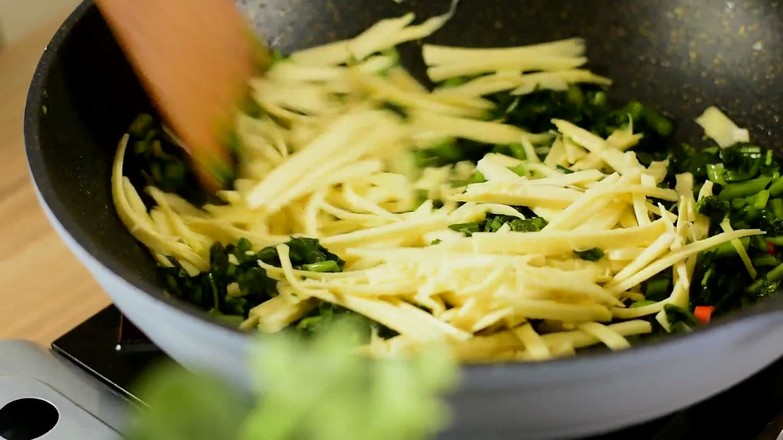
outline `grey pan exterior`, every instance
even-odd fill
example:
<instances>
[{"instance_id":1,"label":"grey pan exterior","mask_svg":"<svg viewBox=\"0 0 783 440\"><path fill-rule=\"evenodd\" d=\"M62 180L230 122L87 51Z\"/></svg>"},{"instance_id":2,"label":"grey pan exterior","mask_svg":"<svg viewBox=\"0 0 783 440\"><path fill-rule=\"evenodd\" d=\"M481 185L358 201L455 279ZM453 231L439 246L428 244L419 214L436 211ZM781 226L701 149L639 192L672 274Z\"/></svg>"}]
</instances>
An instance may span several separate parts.
<instances>
[{"instance_id":1,"label":"grey pan exterior","mask_svg":"<svg viewBox=\"0 0 783 440\"><path fill-rule=\"evenodd\" d=\"M177 361L195 370L216 372L247 390L250 380L244 361L250 347L249 337L211 320L206 313L164 295L151 259L124 229L111 206L109 184L111 158L120 135L136 113L149 107L146 98L92 3L87 0L67 19L44 52L30 88L25 117L25 139L30 168L40 201L56 230L125 314ZM437 42L473 46L526 44L573 36L585 36L594 69L615 79L619 96L639 99L671 112L678 120L691 121L706 105L715 103L728 111L740 124L750 127L755 139L769 146L783 134L779 121L783 72L780 62L783 6L775 2L599 1L490 1L464 0L452 22L432 39ZM559 438L607 431L671 412L725 389L767 365L783 352L783 314L779 313L782 298L773 298L721 319L691 335L653 340L626 352L610 353L598 349L579 357L536 364L502 364L464 367L462 385L452 398L456 420L448 438ZM447 1L393 2L271 0L250 2L257 26L283 51L353 35L378 19L398 15L411 9L426 17L446 10ZM422 71L412 49L402 55L414 71ZM677 135L687 140L696 134L693 127L684 123Z\"/></svg>"}]
</instances>

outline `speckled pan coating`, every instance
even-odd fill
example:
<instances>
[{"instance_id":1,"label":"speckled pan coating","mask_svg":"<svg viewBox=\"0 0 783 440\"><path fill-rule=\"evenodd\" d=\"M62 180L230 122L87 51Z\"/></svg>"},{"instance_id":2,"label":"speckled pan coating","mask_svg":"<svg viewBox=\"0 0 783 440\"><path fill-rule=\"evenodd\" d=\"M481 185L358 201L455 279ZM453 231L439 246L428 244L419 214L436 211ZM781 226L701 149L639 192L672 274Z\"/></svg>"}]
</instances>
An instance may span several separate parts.
<instances>
[{"instance_id":1,"label":"speckled pan coating","mask_svg":"<svg viewBox=\"0 0 783 440\"><path fill-rule=\"evenodd\" d=\"M478 47L522 45L570 37L586 38L591 68L614 79L617 96L625 98L636 98L665 110L683 122L681 136L699 135L689 122L709 104L718 104L741 124L751 128L755 139L766 144L775 143L780 137L780 115L783 93L783 1L662 0L658 1L632 0L536 1L462 0L452 20L428 42ZM273 45L287 51L302 47L352 36L381 18L413 11L423 18L448 11L449 0L403 0L399 5L391 0L360 1L240 0L256 13L256 27L265 31ZM411 67L421 67L409 50L406 59Z\"/></svg>"}]
</instances>

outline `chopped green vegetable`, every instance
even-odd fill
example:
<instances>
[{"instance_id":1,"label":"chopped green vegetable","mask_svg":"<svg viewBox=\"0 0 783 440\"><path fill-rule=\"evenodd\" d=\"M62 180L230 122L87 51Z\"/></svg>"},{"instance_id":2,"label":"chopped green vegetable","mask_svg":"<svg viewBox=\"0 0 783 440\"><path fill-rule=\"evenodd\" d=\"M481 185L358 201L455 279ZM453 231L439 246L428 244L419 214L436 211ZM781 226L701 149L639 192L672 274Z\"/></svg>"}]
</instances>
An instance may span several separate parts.
<instances>
[{"instance_id":1,"label":"chopped green vegetable","mask_svg":"<svg viewBox=\"0 0 783 440\"><path fill-rule=\"evenodd\" d=\"M212 175L214 176L218 183L221 188L230 188L231 183L233 182L236 177L235 172L231 165L221 162L213 162L211 168Z\"/></svg>"},{"instance_id":2,"label":"chopped green vegetable","mask_svg":"<svg viewBox=\"0 0 783 440\"><path fill-rule=\"evenodd\" d=\"M267 276L267 272L258 265L259 261L275 266L280 267L279 255L274 247L268 247L254 253L250 241L242 238L235 244L223 245L217 242L210 248L210 270L192 277L172 258L173 268L162 268L168 292L201 307L216 316L234 323L248 317L250 309L277 295L277 282ZM343 270L345 262L337 256L321 246L317 239L299 237L288 240L289 256L294 268L319 272L338 272ZM383 338L395 335L392 331L352 311L327 303L323 303L291 326L305 335L311 335L326 328L338 317L349 317L360 323L366 337L374 328ZM236 283L237 293L228 287Z\"/></svg>"},{"instance_id":3,"label":"chopped green vegetable","mask_svg":"<svg viewBox=\"0 0 783 440\"><path fill-rule=\"evenodd\" d=\"M444 81L438 85L438 88L451 88L459 86L466 83L472 79L471 77L455 77Z\"/></svg>"},{"instance_id":4,"label":"chopped green vegetable","mask_svg":"<svg viewBox=\"0 0 783 440\"><path fill-rule=\"evenodd\" d=\"M450 184L454 187L463 187L472 184L486 182L485 177L478 171L474 171L467 179L463 180L453 180Z\"/></svg>"},{"instance_id":5,"label":"chopped green vegetable","mask_svg":"<svg viewBox=\"0 0 783 440\"><path fill-rule=\"evenodd\" d=\"M588 250L582 251L574 251L574 254L583 260L590 261L597 261L601 260L604 256L604 251L598 248L593 248Z\"/></svg>"},{"instance_id":6,"label":"chopped green vegetable","mask_svg":"<svg viewBox=\"0 0 783 440\"><path fill-rule=\"evenodd\" d=\"M407 120L410 116L407 110L400 106L391 102L383 102L382 108L398 116L404 120Z\"/></svg>"},{"instance_id":7,"label":"chopped green vegetable","mask_svg":"<svg viewBox=\"0 0 783 440\"><path fill-rule=\"evenodd\" d=\"M509 169L517 175L520 176L525 177L529 175L529 171L527 167L524 163L521 163L517 165L510 168Z\"/></svg>"},{"instance_id":8,"label":"chopped green vegetable","mask_svg":"<svg viewBox=\"0 0 783 440\"><path fill-rule=\"evenodd\" d=\"M599 109L606 107L608 103L608 96L606 92L600 90L598 91L591 91L586 93L589 105L592 107Z\"/></svg>"},{"instance_id":9,"label":"chopped green vegetable","mask_svg":"<svg viewBox=\"0 0 783 440\"><path fill-rule=\"evenodd\" d=\"M693 314L689 311L671 304L663 305L665 314L673 332L690 332L695 327L699 326L700 323Z\"/></svg>"},{"instance_id":10,"label":"chopped green vegetable","mask_svg":"<svg viewBox=\"0 0 783 440\"><path fill-rule=\"evenodd\" d=\"M640 301L636 301L630 305L630 308L637 308L646 306L651 305L656 303L656 301L648 300L642 300Z\"/></svg>"},{"instance_id":11,"label":"chopped green vegetable","mask_svg":"<svg viewBox=\"0 0 783 440\"><path fill-rule=\"evenodd\" d=\"M710 218L712 222L719 223L727 216L731 208L731 204L730 203L715 196L709 196L697 201L696 208L697 212Z\"/></svg>"},{"instance_id":12,"label":"chopped green vegetable","mask_svg":"<svg viewBox=\"0 0 783 440\"><path fill-rule=\"evenodd\" d=\"M125 160L129 178L141 186L154 186L163 191L177 194L196 205L201 205L206 202L208 197L201 189L195 176L188 165L181 148L168 136L158 120L151 114L143 113L136 117L128 129L129 140ZM154 201L147 199L147 204L152 205ZM140 194L145 199L147 194Z\"/></svg>"},{"instance_id":13,"label":"chopped green vegetable","mask_svg":"<svg viewBox=\"0 0 783 440\"><path fill-rule=\"evenodd\" d=\"M773 197L778 197L782 195L783 195L783 177L780 177L773 181L769 188L770 195Z\"/></svg>"},{"instance_id":14,"label":"chopped green vegetable","mask_svg":"<svg viewBox=\"0 0 783 440\"><path fill-rule=\"evenodd\" d=\"M251 97L247 98L245 107L244 112L246 115L252 118L257 119L261 118L264 112L257 100Z\"/></svg>"},{"instance_id":15,"label":"chopped green vegetable","mask_svg":"<svg viewBox=\"0 0 783 440\"><path fill-rule=\"evenodd\" d=\"M304 265L327 261L331 261L336 262L341 272L346 263L335 254L330 252L320 244L318 240L311 238L300 237L292 239L286 243L289 248L289 256L295 269L302 269ZM279 265L279 259L276 262L271 264Z\"/></svg>"},{"instance_id":16,"label":"chopped green vegetable","mask_svg":"<svg viewBox=\"0 0 783 440\"><path fill-rule=\"evenodd\" d=\"M557 165L557 169L565 174L570 174L574 172L574 171L568 168L564 167L560 165Z\"/></svg>"},{"instance_id":17,"label":"chopped green vegetable","mask_svg":"<svg viewBox=\"0 0 783 440\"><path fill-rule=\"evenodd\" d=\"M707 164L706 166L707 176L709 180L717 184L722 185L727 185L726 181L724 177L725 172L723 164L720 163L716 164Z\"/></svg>"},{"instance_id":18,"label":"chopped green vegetable","mask_svg":"<svg viewBox=\"0 0 783 440\"><path fill-rule=\"evenodd\" d=\"M709 251L709 252L714 254L716 258L719 258L734 256L737 254L737 250L731 242L727 242L720 245L716 247ZM746 250L751 240L744 238L739 240L740 242Z\"/></svg>"},{"instance_id":19,"label":"chopped green vegetable","mask_svg":"<svg viewBox=\"0 0 783 440\"><path fill-rule=\"evenodd\" d=\"M336 272L340 271L340 267L336 261L332 260L327 260L314 263L308 264L303 265L303 269L308 271L319 272Z\"/></svg>"},{"instance_id":20,"label":"chopped green vegetable","mask_svg":"<svg viewBox=\"0 0 783 440\"><path fill-rule=\"evenodd\" d=\"M765 267L774 267L780 264L780 262L775 256L766 254L768 255L764 255L752 259L753 266L758 268Z\"/></svg>"},{"instance_id":21,"label":"chopped green vegetable","mask_svg":"<svg viewBox=\"0 0 783 440\"><path fill-rule=\"evenodd\" d=\"M149 114L144 113L137 116L128 129L128 134L136 138L144 138L149 131L153 128L155 121L154 117Z\"/></svg>"},{"instance_id":22,"label":"chopped green vegetable","mask_svg":"<svg viewBox=\"0 0 783 440\"><path fill-rule=\"evenodd\" d=\"M497 232L503 225L508 224L509 228L514 232L536 232L542 230L547 224L546 220L541 217L537 217L522 219L512 216L492 214L488 214L483 221L478 224L479 230L486 232Z\"/></svg>"},{"instance_id":23,"label":"chopped green vegetable","mask_svg":"<svg viewBox=\"0 0 783 440\"><path fill-rule=\"evenodd\" d=\"M459 162L465 160L469 160L471 157L467 150L468 148L465 144L452 141L448 141L429 148L416 150L413 152L414 158L414 162L418 168L435 167L439 167Z\"/></svg>"},{"instance_id":24,"label":"chopped green vegetable","mask_svg":"<svg viewBox=\"0 0 783 440\"><path fill-rule=\"evenodd\" d=\"M510 150L511 156L520 160L527 160L527 154L525 149L522 144L511 144L508 146Z\"/></svg>"},{"instance_id":25,"label":"chopped green vegetable","mask_svg":"<svg viewBox=\"0 0 783 440\"><path fill-rule=\"evenodd\" d=\"M278 49L272 49L270 52L273 64L279 62L284 61L287 57L283 52Z\"/></svg>"},{"instance_id":26,"label":"chopped green vegetable","mask_svg":"<svg viewBox=\"0 0 783 440\"><path fill-rule=\"evenodd\" d=\"M669 296L671 292L671 279L665 275L663 276L655 277L647 282L644 287L645 297L649 299L661 300Z\"/></svg>"},{"instance_id":27,"label":"chopped green vegetable","mask_svg":"<svg viewBox=\"0 0 783 440\"><path fill-rule=\"evenodd\" d=\"M455 224L449 225L449 229L465 234L466 236L470 236L472 233L479 232L481 229L479 224L475 222L467 223Z\"/></svg>"},{"instance_id":28,"label":"chopped green vegetable","mask_svg":"<svg viewBox=\"0 0 783 440\"><path fill-rule=\"evenodd\" d=\"M759 192L754 196L754 201L753 206L757 209L765 209L769 200L770 193L766 190L763 190Z\"/></svg>"},{"instance_id":29,"label":"chopped green vegetable","mask_svg":"<svg viewBox=\"0 0 783 440\"><path fill-rule=\"evenodd\" d=\"M765 189L771 181L771 179L767 177L762 177L746 181L739 183L733 183L729 184L722 189L718 195L721 200L731 200L738 197L744 197L755 194Z\"/></svg>"},{"instance_id":30,"label":"chopped green vegetable","mask_svg":"<svg viewBox=\"0 0 783 440\"><path fill-rule=\"evenodd\" d=\"M671 120L665 117L660 113L649 108L645 108L644 114L645 122L658 134L663 137L667 137L671 135L674 129L674 125Z\"/></svg>"},{"instance_id":31,"label":"chopped green vegetable","mask_svg":"<svg viewBox=\"0 0 783 440\"><path fill-rule=\"evenodd\" d=\"M735 210L740 210L746 206L747 202L745 199L740 198L736 198L731 201L731 203L730 207L734 209Z\"/></svg>"},{"instance_id":32,"label":"chopped green vegetable","mask_svg":"<svg viewBox=\"0 0 783 440\"><path fill-rule=\"evenodd\" d=\"M360 338L362 343L368 342L372 331L376 331L381 337L390 337L396 334L387 328L382 326L367 318L352 311L330 303L322 302L319 306L295 323L293 327L301 334L308 337L319 335L327 331L339 321L348 321L355 329Z\"/></svg>"},{"instance_id":33,"label":"chopped green vegetable","mask_svg":"<svg viewBox=\"0 0 783 440\"><path fill-rule=\"evenodd\" d=\"M776 218L783 218L783 199L775 198L768 201L768 207L772 214ZM770 193L771 195L771 190Z\"/></svg>"},{"instance_id":34,"label":"chopped green vegetable","mask_svg":"<svg viewBox=\"0 0 783 440\"><path fill-rule=\"evenodd\" d=\"M238 133L234 130L228 130L223 144L227 145L234 154L238 154L242 147L242 142L240 138Z\"/></svg>"},{"instance_id":35,"label":"chopped green vegetable","mask_svg":"<svg viewBox=\"0 0 783 440\"><path fill-rule=\"evenodd\" d=\"M766 152L761 147L738 144L720 150L719 154L721 160L725 167L725 178L727 182L733 182L749 180L757 176L761 173L767 174L766 172L771 170L770 166L766 162L767 156Z\"/></svg>"},{"instance_id":36,"label":"chopped green vegetable","mask_svg":"<svg viewBox=\"0 0 783 440\"><path fill-rule=\"evenodd\" d=\"M160 269L164 276L168 293L184 299L216 314L234 316L247 317L250 309L277 295L277 282L267 276L266 272L258 265L259 261L279 267L280 263L277 251L271 247L263 249L256 253L252 252L252 245L249 240L242 238L235 244L223 245L216 242L210 249L210 271L201 273L191 277L174 259L170 259L173 267ZM337 272L342 270L344 261L321 246L317 239L299 238L288 240L289 258L296 269L313 270L323 272ZM235 282L240 294L229 294L229 285Z\"/></svg>"},{"instance_id":37,"label":"chopped green vegetable","mask_svg":"<svg viewBox=\"0 0 783 440\"><path fill-rule=\"evenodd\" d=\"M569 86L565 93L566 93L565 97L567 102L573 106L580 107L584 105L585 101L585 97L583 92L578 85L572 84L574 85Z\"/></svg>"},{"instance_id":38,"label":"chopped green vegetable","mask_svg":"<svg viewBox=\"0 0 783 440\"><path fill-rule=\"evenodd\" d=\"M381 55L389 57L392 59L392 64L394 65L398 65L400 61L400 54L396 47L393 47L386 49L381 52Z\"/></svg>"},{"instance_id":39,"label":"chopped green vegetable","mask_svg":"<svg viewBox=\"0 0 783 440\"><path fill-rule=\"evenodd\" d=\"M766 278L767 280L772 282L779 281L783 278L783 264L781 264L775 267L766 274Z\"/></svg>"},{"instance_id":40,"label":"chopped green vegetable","mask_svg":"<svg viewBox=\"0 0 783 440\"><path fill-rule=\"evenodd\" d=\"M769 234L774 236L783 235L783 218L777 218L772 216L769 212L765 211L761 211L758 220L758 226Z\"/></svg>"}]
</instances>

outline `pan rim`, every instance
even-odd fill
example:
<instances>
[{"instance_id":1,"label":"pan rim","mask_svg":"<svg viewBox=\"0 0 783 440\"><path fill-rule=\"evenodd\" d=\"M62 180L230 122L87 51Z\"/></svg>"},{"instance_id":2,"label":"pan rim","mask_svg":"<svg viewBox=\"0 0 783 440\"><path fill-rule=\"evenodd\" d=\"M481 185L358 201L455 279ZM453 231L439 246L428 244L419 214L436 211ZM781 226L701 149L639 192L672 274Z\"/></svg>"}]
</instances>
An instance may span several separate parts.
<instances>
[{"instance_id":1,"label":"pan rim","mask_svg":"<svg viewBox=\"0 0 783 440\"><path fill-rule=\"evenodd\" d=\"M88 254L104 268L120 277L137 290L170 307L176 308L221 331L227 330L243 334L239 329L220 322L203 310L183 300L166 295L161 287L147 280L132 276L130 270L116 258L93 243L97 241L86 229L80 227L63 202L57 197L46 171L48 166L42 155L39 135L42 101L46 82L59 51L73 29L94 6L93 0L84 0L62 23L46 47L36 67L27 96L24 114L24 139L28 170L41 199L65 232ZM581 353L575 357L557 358L541 362L502 361L493 363L463 364L461 368L466 373L473 375L492 370L513 373L528 372L532 374L545 370L578 368L588 370L607 364L623 364L633 358L637 361L661 352L667 347L690 341L695 344L738 322L783 310L783 304L774 307L774 302L783 303L783 295L777 295L752 305L717 318L707 326L697 328L693 333L655 336L629 349L616 352L595 352Z\"/></svg>"}]
</instances>

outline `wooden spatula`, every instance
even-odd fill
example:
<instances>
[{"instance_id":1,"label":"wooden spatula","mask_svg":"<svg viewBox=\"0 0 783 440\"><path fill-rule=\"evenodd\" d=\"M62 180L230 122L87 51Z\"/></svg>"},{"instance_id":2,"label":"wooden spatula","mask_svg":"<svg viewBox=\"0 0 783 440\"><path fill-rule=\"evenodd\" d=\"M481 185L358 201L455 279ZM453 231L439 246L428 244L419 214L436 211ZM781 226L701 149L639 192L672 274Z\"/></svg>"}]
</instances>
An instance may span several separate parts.
<instances>
[{"instance_id":1,"label":"wooden spatula","mask_svg":"<svg viewBox=\"0 0 783 440\"><path fill-rule=\"evenodd\" d=\"M226 141L233 124L235 111L245 101L249 78L268 64L270 59L268 53L232 0L95 0L98 6L164 120L185 144L199 179L205 189L214 190L222 188L232 175L233 165Z\"/></svg>"}]
</instances>

